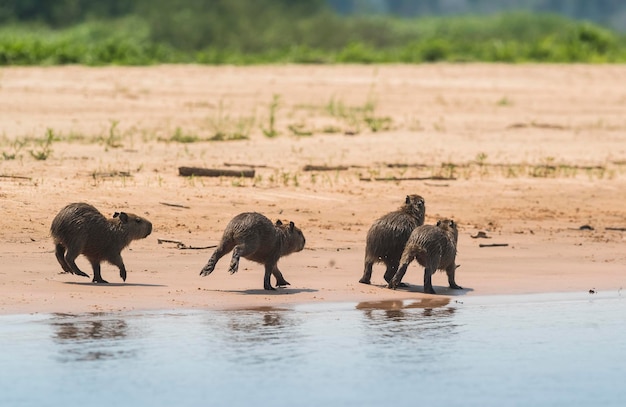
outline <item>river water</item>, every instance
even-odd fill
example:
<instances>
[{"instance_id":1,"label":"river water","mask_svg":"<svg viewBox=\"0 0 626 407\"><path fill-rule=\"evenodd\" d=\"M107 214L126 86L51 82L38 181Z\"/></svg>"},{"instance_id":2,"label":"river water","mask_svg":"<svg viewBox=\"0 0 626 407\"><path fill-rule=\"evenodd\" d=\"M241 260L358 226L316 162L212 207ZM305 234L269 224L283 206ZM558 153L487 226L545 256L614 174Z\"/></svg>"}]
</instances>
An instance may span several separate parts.
<instances>
[{"instance_id":1,"label":"river water","mask_svg":"<svg viewBox=\"0 0 626 407\"><path fill-rule=\"evenodd\" d=\"M440 298L384 302L299 305L282 309L272 307L230 311L180 311L0 316L0 406L303 406L626 406L626 301L618 292L602 294L563 294L487 297Z\"/></svg>"}]
</instances>

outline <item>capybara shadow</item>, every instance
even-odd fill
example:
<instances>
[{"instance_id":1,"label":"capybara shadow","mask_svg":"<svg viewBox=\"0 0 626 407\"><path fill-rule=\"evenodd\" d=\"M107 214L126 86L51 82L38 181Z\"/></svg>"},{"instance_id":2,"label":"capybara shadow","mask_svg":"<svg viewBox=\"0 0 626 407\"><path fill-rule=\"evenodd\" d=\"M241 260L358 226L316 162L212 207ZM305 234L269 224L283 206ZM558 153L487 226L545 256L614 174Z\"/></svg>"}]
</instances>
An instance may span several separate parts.
<instances>
[{"instance_id":1,"label":"capybara shadow","mask_svg":"<svg viewBox=\"0 0 626 407\"><path fill-rule=\"evenodd\" d=\"M264 289L256 289L234 290L214 290L220 292L248 295L286 295L302 293L311 293L320 291L315 289L310 289L302 288L304 289L296 288L289 288L281 287L281 289L270 292Z\"/></svg>"},{"instance_id":2,"label":"capybara shadow","mask_svg":"<svg viewBox=\"0 0 626 407\"><path fill-rule=\"evenodd\" d=\"M152 232L152 223L146 219L131 213L117 212L109 220L93 206L86 203L71 203L62 209L54 218L51 225L50 232L55 244L55 255L64 272L81 276L90 277L86 273L79 269L75 262L76 258L82 254L88 259L92 267L94 275L92 282L97 283L108 283L102 278L100 263L106 261L118 267L122 281L126 280L127 272L121 256L121 251L134 240L146 238Z\"/></svg>"},{"instance_id":3,"label":"capybara shadow","mask_svg":"<svg viewBox=\"0 0 626 407\"><path fill-rule=\"evenodd\" d=\"M305 243L305 238L301 230L291 222L284 224L279 220L274 224L262 214L254 212L246 212L235 216L227 225L223 233L220 243L200 273L201 276L206 276L212 273L219 259L232 250L233 254L229 268L229 272L234 275L238 270L240 257L265 265L263 285L265 290L274 290L270 281L270 276L274 275L277 286L289 285L278 268L277 263L280 257L303 250Z\"/></svg>"},{"instance_id":4,"label":"capybara shadow","mask_svg":"<svg viewBox=\"0 0 626 407\"><path fill-rule=\"evenodd\" d=\"M105 286L108 287L167 287L167 285L159 284L134 283L109 283ZM92 286L93 284L92 283L82 282L64 282L64 284L73 285L79 285L88 286L86 285Z\"/></svg>"}]
</instances>

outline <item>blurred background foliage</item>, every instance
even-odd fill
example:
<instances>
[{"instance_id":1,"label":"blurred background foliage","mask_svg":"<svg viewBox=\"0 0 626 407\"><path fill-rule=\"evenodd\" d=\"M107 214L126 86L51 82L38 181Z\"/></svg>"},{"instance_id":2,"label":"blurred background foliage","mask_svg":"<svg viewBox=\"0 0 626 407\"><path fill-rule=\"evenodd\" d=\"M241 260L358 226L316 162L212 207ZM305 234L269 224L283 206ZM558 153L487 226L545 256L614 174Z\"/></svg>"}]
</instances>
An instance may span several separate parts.
<instances>
[{"instance_id":1,"label":"blurred background foliage","mask_svg":"<svg viewBox=\"0 0 626 407\"><path fill-rule=\"evenodd\" d=\"M0 0L0 65L106 64L139 65L162 63L246 64L265 63L415 63L443 61L530 62L626 62L626 0L262 0Z\"/></svg>"}]
</instances>

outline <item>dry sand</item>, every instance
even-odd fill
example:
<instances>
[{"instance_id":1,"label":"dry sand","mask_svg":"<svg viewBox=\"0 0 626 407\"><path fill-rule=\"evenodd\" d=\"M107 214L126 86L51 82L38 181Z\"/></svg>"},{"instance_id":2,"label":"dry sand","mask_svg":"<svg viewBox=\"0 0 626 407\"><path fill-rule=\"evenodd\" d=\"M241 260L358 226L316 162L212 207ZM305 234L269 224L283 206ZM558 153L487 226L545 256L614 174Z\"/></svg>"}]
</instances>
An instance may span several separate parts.
<instances>
[{"instance_id":1,"label":"dry sand","mask_svg":"<svg viewBox=\"0 0 626 407\"><path fill-rule=\"evenodd\" d=\"M626 227L626 67L622 65L435 65L407 66L289 66L233 67L170 66L130 68L102 67L3 68L0 72L0 153L13 159L0 159L0 236L0 314L167 309L221 309L332 301L376 301L434 297L422 294L423 269L412 263L404 280L412 285L407 291L385 289L382 264L375 267L372 286L357 283L363 271L364 237L373 220L400 205L407 194L416 193L426 198L428 224L443 216L456 219L460 227L457 280L466 290L449 291L445 274L437 273L432 280L439 297L552 292L620 291L626 284L626 232L605 229ZM123 284L115 267L103 263L103 277L112 284L95 286L89 279L60 273L49 234L50 221L62 206L73 201L89 201L107 215L123 209L148 217L155 224L152 236L132 244L122 254L130 274ZM306 250L281 259L279 265L291 286L272 292L262 290L262 266L242 259L239 273L228 275L229 255L223 258L212 275L202 278L198 274L213 250L180 250L173 244L157 244L157 239L179 240L192 247L216 244L229 218L242 211L259 211L273 219L292 220L306 233ZM178 166L225 168L226 163L256 165L255 179L178 177ZM177 132L204 138L240 127L249 133L249 140L187 143L167 142ZM373 133L359 115L369 105L374 119L391 118L389 130ZM53 141L47 160L36 160L31 153L47 153L40 143L49 127L63 141ZM276 138L266 138L260 128L269 129L270 104L276 95ZM431 177L454 175L454 180L367 181L362 179ZM349 167L346 171L304 172L306 164ZM288 127L314 132L313 136L295 136ZM480 248L479 243L508 243L507 247ZM91 275L89 264L81 256L78 266ZM492 239L470 238L481 230ZM582 225L590 225L595 230L579 230Z\"/></svg>"}]
</instances>

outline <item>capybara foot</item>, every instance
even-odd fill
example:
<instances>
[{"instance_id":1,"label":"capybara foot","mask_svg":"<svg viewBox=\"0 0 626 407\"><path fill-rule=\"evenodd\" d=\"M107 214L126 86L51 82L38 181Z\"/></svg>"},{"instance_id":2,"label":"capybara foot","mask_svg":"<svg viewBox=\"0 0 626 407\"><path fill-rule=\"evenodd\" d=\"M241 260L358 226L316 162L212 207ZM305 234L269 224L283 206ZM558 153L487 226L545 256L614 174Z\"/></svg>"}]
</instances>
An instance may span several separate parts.
<instances>
[{"instance_id":1,"label":"capybara foot","mask_svg":"<svg viewBox=\"0 0 626 407\"><path fill-rule=\"evenodd\" d=\"M290 283L283 279L284 280L278 281L276 282L276 286L285 286L290 285Z\"/></svg>"},{"instance_id":2,"label":"capybara foot","mask_svg":"<svg viewBox=\"0 0 626 407\"><path fill-rule=\"evenodd\" d=\"M431 287L425 287L424 289L424 293L429 294L436 294L435 290Z\"/></svg>"},{"instance_id":3,"label":"capybara foot","mask_svg":"<svg viewBox=\"0 0 626 407\"><path fill-rule=\"evenodd\" d=\"M266 285L265 284L264 289L270 291L275 291L276 289L270 285Z\"/></svg>"},{"instance_id":4,"label":"capybara foot","mask_svg":"<svg viewBox=\"0 0 626 407\"><path fill-rule=\"evenodd\" d=\"M451 289L455 289L459 290L464 288L460 286L455 283L451 284L450 287Z\"/></svg>"},{"instance_id":5,"label":"capybara foot","mask_svg":"<svg viewBox=\"0 0 626 407\"><path fill-rule=\"evenodd\" d=\"M371 281L370 280L365 278L361 278L359 281L359 283L366 284L371 284Z\"/></svg>"},{"instance_id":6,"label":"capybara foot","mask_svg":"<svg viewBox=\"0 0 626 407\"><path fill-rule=\"evenodd\" d=\"M208 265L201 270L200 275L201 276L207 276L212 273L213 269L213 267L209 267Z\"/></svg>"},{"instance_id":7,"label":"capybara foot","mask_svg":"<svg viewBox=\"0 0 626 407\"><path fill-rule=\"evenodd\" d=\"M99 279L94 278L92 281L93 283L104 284L108 284L108 281L105 280L101 278Z\"/></svg>"},{"instance_id":8,"label":"capybara foot","mask_svg":"<svg viewBox=\"0 0 626 407\"><path fill-rule=\"evenodd\" d=\"M84 272L83 272L79 270L77 271L79 272L75 272L71 274L75 274L77 275L89 278L90 276Z\"/></svg>"}]
</instances>

